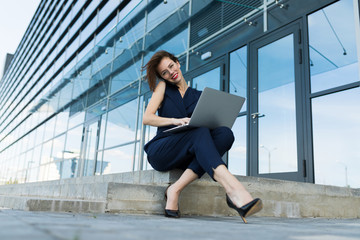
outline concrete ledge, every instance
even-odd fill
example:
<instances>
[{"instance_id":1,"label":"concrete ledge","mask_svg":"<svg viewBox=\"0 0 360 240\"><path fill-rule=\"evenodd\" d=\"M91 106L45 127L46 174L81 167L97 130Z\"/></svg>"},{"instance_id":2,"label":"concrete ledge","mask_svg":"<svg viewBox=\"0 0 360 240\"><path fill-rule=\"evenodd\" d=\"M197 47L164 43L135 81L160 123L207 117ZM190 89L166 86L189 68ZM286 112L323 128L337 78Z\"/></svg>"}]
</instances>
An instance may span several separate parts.
<instances>
[{"instance_id":1,"label":"concrete ledge","mask_svg":"<svg viewBox=\"0 0 360 240\"><path fill-rule=\"evenodd\" d=\"M43 182L0 186L0 207L4 207L36 211L60 211L83 212L109 212L163 214L165 204L164 193L166 186L177 180L182 171L174 171L163 173L152 171L143 171L82 178ZM265 216L295 218L302 217L353 218L360 218L360 189L354 189L278 180L241 176L236 176L244 185L254 197L260 197L264 203L264 209L257 215ZM205 175L203 178L193 183L182 193L179 205L183 215L196 215L219 216L238 215L235 211L227 207L225 199L225 193L223 188L209 177Z\"/></svg>"},{"instance_id":2,"label":"concrete ledge","mask_svg":"<svg viewBox=\"0 0 360 240\"><path fill-rule=\"evenodd\" d=\"M14 209L18 209L30 211L40 211L63 212L79 212L100 213L105 213L106 201L91 201L77 200L55 199L47 199L35 198L12 196L0 196L0 206Z\"/></svg>"},{"instance_id":3,"label":"concrete ledge","mask_svg":"<svg viewBox=\"0 0 360 240\"><path fill-rule=\"evenodd\" d=\"M162 214L164 211L165 202L164 199L164 192L166 188L165 186L149 185L138 185L122 183L110 183L108 187L108 195L106 212L138 213Z\"/></svg>"},{"instance_id":4,"label":"concrete ledge","mask_svg":"<svg viewBox=\"0 0 360 240\"><path fill-rule=\"evenodd\" d=\"M26 201L27 205L27 209L25 210L32 211L40 211L63 212L74 212L81 213L79 212L96 213L104 213L105 211L106 202L96 201L87 201L75 200L53 199L29 199Z\"/></svg>"}]
</instances>

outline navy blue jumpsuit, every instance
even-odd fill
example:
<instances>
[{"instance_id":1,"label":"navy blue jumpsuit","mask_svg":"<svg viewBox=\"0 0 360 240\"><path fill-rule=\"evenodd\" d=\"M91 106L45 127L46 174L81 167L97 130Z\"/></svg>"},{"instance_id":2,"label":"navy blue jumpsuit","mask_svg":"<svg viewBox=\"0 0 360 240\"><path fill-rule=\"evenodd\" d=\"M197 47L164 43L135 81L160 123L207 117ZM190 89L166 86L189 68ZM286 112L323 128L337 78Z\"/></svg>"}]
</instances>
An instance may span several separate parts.
<instances>
[{"instance_id":1,"label":"navy blue jumpsuit","mask_svg":"<svg viewBox=\"0 0 360 240\"><path fill-rule=\"evenodd\" d=\"M234 141L234 136L230 128L225 127L221 127L211 130L205 127L201 127L176 133L165 133L162 131L175 126L171 125L158 128L156 136L145 145L144 149L147 154L148 160L151 166L158 171L168 171L177 168L184 170L188 168L192 170L197 174L199 178L206 172L213 178L213 169L215 169L220 165L225 164L222 160L221 156L230 149ZM164 98L160 108L158 110L158 116L170 118L178 118L191 117L197 102L202 92L189 87L182 98L176 86L166 82L166 88Z\"/></svg>"}]
</instances>

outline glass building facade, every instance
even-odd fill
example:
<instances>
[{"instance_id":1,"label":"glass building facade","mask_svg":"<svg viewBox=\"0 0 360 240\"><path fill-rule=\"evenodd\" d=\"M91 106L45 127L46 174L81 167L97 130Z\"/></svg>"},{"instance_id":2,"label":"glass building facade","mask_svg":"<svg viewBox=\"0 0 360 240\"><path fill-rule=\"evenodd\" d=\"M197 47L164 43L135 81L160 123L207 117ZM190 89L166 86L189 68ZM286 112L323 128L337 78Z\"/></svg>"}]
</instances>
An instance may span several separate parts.
<instances>
[{"instance_id":1,"label":"glass building facade","mask_svg":"<svg viewBox=\"0 0 360 240\"><path fill-rule=\"evenodd\" d=\"M178 56L184 75L190 86L201 90L206 86L246 97L246 102L238 116L233 128L236 139L232 148L224 157L231 171L236 174L360 188L360 150L356 147L360 145L360 43L359 0L322 1L274 0L130 0L70 0L48 1L42 0L0 83L0 184L35 182L151 169L142 147L155 135L156 128L142 125L142 116L151 95L141 68L157 50L164 49Z\"/></svg>"}]
</instances>

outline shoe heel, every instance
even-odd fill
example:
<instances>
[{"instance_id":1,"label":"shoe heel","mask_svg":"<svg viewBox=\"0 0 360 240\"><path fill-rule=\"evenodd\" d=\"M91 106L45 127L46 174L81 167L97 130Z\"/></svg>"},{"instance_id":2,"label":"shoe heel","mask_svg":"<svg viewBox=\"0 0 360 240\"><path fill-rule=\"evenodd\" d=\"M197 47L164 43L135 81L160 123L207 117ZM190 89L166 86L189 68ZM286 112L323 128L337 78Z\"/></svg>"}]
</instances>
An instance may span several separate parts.
<instances>
[{"instance_id":1,"label":"shoe heel","mask_svg":"<svg viewBox=\"0 0 360 240\"><path fill-rule=\"evenodd\" d=\"M244 217L240 215L240 216L245 224L247 224L247 220L244 218L246 217Z\"/></svg>"},{"instance_id":2,"label":"shoe heel","mask_svg":"<svg viewBox=\"0 0 360 240\"><path fill-rule=\"evenodd\" d=\"M226 193L226 197L227 205L231 208L237 211L240 216L245 224L247 223L247 220L244 218L250 216L260 211L262 208L263 207L261 199L257 198L248 203L243 206L239 208L234 204L228 196Z\"/></svg>"}]
</instances>

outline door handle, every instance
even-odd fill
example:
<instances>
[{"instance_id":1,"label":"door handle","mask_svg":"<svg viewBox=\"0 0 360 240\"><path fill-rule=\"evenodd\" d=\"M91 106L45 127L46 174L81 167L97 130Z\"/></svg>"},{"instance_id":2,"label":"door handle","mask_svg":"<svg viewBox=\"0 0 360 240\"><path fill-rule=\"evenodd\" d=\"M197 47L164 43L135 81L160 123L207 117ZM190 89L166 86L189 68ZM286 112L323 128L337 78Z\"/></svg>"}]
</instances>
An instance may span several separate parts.
<instances>
[{"instance_id":1,"label":"door handle","mask_svg":"<svg viewBox=\"0 0 360 240\"><path fill-rule=\"evenodd\" d=\"M262 114L258 112L254 113L251 114L251 115L253 119L264 117L265 117L265 114Z\"/></svg>"}]
</instances>

